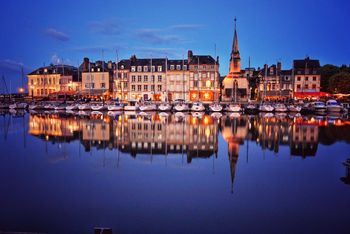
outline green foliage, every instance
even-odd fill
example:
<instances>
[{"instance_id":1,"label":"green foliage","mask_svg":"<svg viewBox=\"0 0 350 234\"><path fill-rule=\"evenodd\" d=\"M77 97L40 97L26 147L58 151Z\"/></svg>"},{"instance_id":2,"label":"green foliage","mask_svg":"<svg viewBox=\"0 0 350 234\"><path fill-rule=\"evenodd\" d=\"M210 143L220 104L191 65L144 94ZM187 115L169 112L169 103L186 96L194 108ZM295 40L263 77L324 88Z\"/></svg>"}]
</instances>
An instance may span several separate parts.
<instances>
[{"instance_id":1,"label":"green foliage","mask_svg":"<svg viewBox=\"0 0 350 234\"><path fill-rule=\"evenodd\" d=\"M350 73L348 72L341 72L331 76L329 80L329 90L333 93L340 93L349 94L350 92Z\"/></svg>"},{"instance_id":2,"label":"green foliage","mask_svg":"<svg viewBox=\"0 0 350 234\"><path fill-rule=\"evenodd\" d=\"M329 89L329 81L330 77L338 73L339 73L340 70L339 67L329 64L327 64L322 67L321 68L321 91L327 92L331 91Z\"/></svg>"}]
</instances>

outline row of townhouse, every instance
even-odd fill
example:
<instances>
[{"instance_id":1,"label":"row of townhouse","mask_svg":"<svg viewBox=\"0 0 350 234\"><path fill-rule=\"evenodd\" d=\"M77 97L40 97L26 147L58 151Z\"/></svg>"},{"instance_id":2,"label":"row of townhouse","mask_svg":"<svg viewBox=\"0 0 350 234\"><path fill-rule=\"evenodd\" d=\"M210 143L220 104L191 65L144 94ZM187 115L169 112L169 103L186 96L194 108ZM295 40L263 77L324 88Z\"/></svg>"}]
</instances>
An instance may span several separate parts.
<instances>
[{"instance_id":1,"label":"row of townhouse","mask_svg":"<svg viewBox=\"0 0 350 234\"><path fill-rule=\"evenodd\" d=\"M45 97L53 93L71 91L75 91L79 95L106 99L115 98L123 101L136 100L171 101L182 99L189 102L200 101L208 103L214 101L239 102L253 99L266 100L284 100L292 98L316 98L322 96L320 89L320 61L308 58L300 60L294 60L292 68L288 70L282 70L282 63L270 66L266 65L261 69L250 68L241 70L241 58L238 43L238 36L235 28L229 64L229 72L220 83L219 64L219 59L208 55L194 55L190 49L186 59L150 58L138 58L134 55L127 59L115 62L107 62L101 61L91 62L88 58L84 58L83 63L77 68L65 65L59 65L40 68L28 75L28 91L34 97Z\"/></svg>"}]
</instances>

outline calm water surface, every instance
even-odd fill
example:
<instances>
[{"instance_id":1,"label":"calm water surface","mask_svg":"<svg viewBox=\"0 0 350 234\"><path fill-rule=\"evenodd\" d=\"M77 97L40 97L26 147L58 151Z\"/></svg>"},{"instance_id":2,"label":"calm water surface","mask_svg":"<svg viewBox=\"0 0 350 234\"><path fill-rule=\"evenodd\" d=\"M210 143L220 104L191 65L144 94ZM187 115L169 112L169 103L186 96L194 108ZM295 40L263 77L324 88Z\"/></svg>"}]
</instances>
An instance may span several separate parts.
<instances>
[{"instance_id":1,"label":"calm water surface","mask_svg":"<svg viewBox=\"0 0 350 234\"><path fill-rule=\"evenodd\" d=\"M241 115L236 114L215 116L205 114L194 117L190 114L173 114L169 115L154 113L136 115L131 113L112 116L106 114L77 112L71 113L40 112L36 113L7 113L2 110L0 118L0 231L56 233L93 233L95 227L109 227L116 233L349 233L350 203L350 166L342 164L350 157L350 119L341 116Z\"/></svg>"}]
</instances>

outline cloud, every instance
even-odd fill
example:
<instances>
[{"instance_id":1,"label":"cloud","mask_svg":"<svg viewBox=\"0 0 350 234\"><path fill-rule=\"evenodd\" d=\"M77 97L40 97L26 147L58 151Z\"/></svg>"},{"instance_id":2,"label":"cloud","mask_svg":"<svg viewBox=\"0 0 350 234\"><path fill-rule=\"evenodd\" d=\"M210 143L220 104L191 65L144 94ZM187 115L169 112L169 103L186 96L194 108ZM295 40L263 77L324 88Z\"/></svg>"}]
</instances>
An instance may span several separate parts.
<instances>
[{"instance_id":1,"label":"cloud","mask_svg":"<svg viewBox=\"0 0 350 234\"><path fill-rule=\"evenodd\" d=\"M48 28L47 30L46 28L45 34L50 37L56 40L63 41L68 41L70 39L68 35L64 33L53 28Z\"/></svg>"},{"instance_id":2,"label":"cloud","mask_svg":"<svg viewBox=\"0 0 350 234\"><path fill-rule=\"evenodd\" d=\"M60 57L56 54L53 54L51 57L51 62L55 65L62 64L62 62L61 58L58 58Z\"/></svg>"},{"instance_id":3,"label":"cloud","mask_svg":"<svg viewBox=\"0 0 350 234\"><path fill-rule=\"evenodd\" d=\"M174 30L197 30L204 27L204 25L198 24L179 24L177 25L173 25L169 27L169 29Z\"/></svg>"},{"instance_id":4,"label":"cloud","mask_svg":"<svg viewBox=\"0 0 350 234\"><path fill-rule=\"evenodd\" d=\"M138 47L134 49L136 49L137 55L149 57L164 57L181 58L183 55L185 53L185 49L177 48L169 48L163 47L165 48L146 47ZM184 53L180 53L183 52L184 52Z\"/></svg>"},{"instance_id":5,"label":"cloud","mask_svg":"<svg viewBox=\"0 0 350 234\"><path fill-rule=\"evenodd\" d=\"M162 44L178 43L183 41L184 40L180 37L175 35L161 35L162 31L163 30L155 29L140 29L135 32L135 36L143 41L151 43Z\"/></svg>"},{"instance_id":6,"label":"cloud","mask_svg":"<svg viewBox=\"0 0 350 234\"><path fill-rule=\"evenodd\" d=\"M115 50L123 50L127 49L127 47L120 45L112 44L114 45L106 45L84 46L71 48L71 50L78 52L87 53L96 53L100 54L103 52L101 51L107 52L111 52L115 53Z\"/></svg>"},{"instance_id":7,"label":"cloud","mask_svg":"<svg viewBox=\"0 0 350 234\"><path fill-rule=\"evenodd\" d=\"M115 19L106 19L108 20L94 21L89 22L88 27L89 27L91 32L96 33L98 33L111 36L112 35L118 35L122 32L121 31L118 24Z\"/></svg>"},{"instance_id":8,"label":"cloud","mask_svg":"<svg viewBox=\"0 0 350 234\"><path fill-rule=\"evenodd\" d=\"M17 72L21 71L22 66L24 70L25 71L30 71L32 68L28 66L23 64L24 63L19 62L9 59L3 59L5 60L0 60L0 70L4 70L12 72Z\"/></svg>"}]
</instances>

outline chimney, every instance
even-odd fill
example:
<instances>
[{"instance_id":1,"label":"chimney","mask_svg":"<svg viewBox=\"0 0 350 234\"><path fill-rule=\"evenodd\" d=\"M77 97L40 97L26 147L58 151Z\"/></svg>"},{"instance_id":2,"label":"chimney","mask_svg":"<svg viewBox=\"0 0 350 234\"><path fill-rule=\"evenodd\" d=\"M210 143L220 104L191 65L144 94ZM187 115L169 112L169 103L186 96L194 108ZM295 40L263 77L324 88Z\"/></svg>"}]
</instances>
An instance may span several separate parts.
<instances>
[{"instance_id":1,"label":"chimney","mask_svg":"<svg viewBox=\"0 0 350 234\"><path fill-rule=\"evenodd\" d=\"M277 71L281 71L282 66L280 61L279 63L278 61L277 66Z\"/></svg>"},{"instance_id":2,"label":"chimney","mask_svg":"<svg viewBox=\"0 0 350 234\"><path fill-rule=\"evenodd\" d=\"M84 72L88 71L90 60L89 62L89 58L85 57L83 60L83 69L82 67L83 72Z\"/></svg>"},{"instance_id":3,"label":"chimney","mask_svg":"<svg viewBox=\"0 0 350 234\"><path fill-rule=\"evenodd\" d=\"M268 69L268 65L266 64L264 64L264 70L267 71Z\"/></svg>"},{"instance_id":4,"label":"chimney","mask_svg":"<svg viewBox=\"0 0 350 234\"><path fill-rule=\"evenodd\" d=\"M188 63L190 63L191 62L193 58L193 54L192 50L188 50Z\"/></svg>"},{"instance_id":5,"label":"chimney","mask_svg":"<svg viewBox=\"0 0 350 234\"><path fill-rule=\"evenodd\" d=\"M108 61L108 69L111 70L112 70L113 67L111 66L113 65L112 62L113 61Z\"/></svg>"},{"instance_id":6,"label":"chimney","mask_svg":"<svg viewBox=\"0 0 350 234\"><path fill-rule=\"evenodd\" d=\"M132 63L135 63L137 59L136 56L137 55L132 55L130 59Z\"/></svg>"},{"instance_id":7,"label":"chimney","mask_svg":"<svg viewBox=\"0 0 350 234\"><path fill-rule=\"evenodd\" d=\"M217 64L219 64L219 56L217 56L216 61Z\"/></svg>"}]
</instances>

